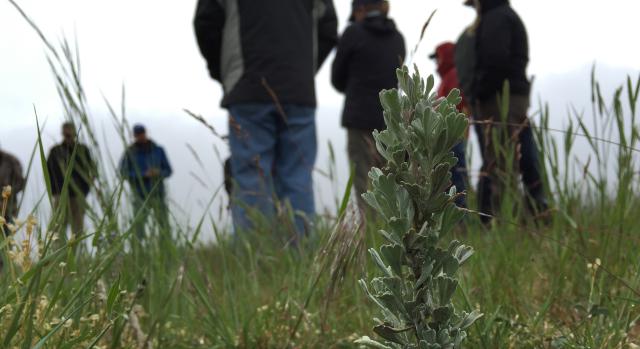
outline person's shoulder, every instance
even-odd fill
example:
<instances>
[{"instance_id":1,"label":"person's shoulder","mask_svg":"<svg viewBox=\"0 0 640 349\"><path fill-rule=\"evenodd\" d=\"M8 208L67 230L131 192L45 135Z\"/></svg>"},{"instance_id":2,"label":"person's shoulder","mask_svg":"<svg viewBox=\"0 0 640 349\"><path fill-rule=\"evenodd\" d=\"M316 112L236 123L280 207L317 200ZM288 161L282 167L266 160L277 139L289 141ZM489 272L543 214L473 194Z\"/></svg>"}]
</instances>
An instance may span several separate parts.
<instances>
[{"instance_id":1,"label":"person's shoulder","mask_svg":"<svg viewBox=\"0 0 640 349\"><path fill-rule=\"evenodd\" d=\"M83 143L78 143L78 150L82 151L83 152L89 153L90 151L90 150L89 146Z\"/></svg>"},{"instance_id":2,"label":"person's shoulder","mask_svg":"<svg viewBox=\"0 0 640 349\"><path fill-rule=\"evenodd\" d=\"M55 145L51 147L50 152L51 155L59 153L62 148L62 144L61 143L59 144L55 144Z\"/></svg>"},{"instance_id":3,"label":"person's shoulder","mask_svg":"<svg viewBox=\"0 0 640 349\"><path fill-rule=\"evenodd\" d=\"M11 163L16 164L20 164L20 162L18 158L14 155L6 152L1 152L1 154L0 155Z\"/></svg>"},{"instance_id":4,"label":"person's shoulder","mask_svg":"<svg viewBox=\"0 0 640 349\"><path fill-rule=\"evenodd\" d=\"M151 144L153 149L160 152L165 152L165 148L161 145L157 143L152 141Z\"/></svg>"},{"instance_id":5,"label":"person's shoulder","mask_svg":"<svg viewBox=\"0 0 640 349\"><path fill-rule=\"evenodd\" d=\"M342 40L351 38L356 37L363 34L365 32L364 27L362 23L352 22L347 27L344 31L341 38Z\"/></svg>"}]
</instances>

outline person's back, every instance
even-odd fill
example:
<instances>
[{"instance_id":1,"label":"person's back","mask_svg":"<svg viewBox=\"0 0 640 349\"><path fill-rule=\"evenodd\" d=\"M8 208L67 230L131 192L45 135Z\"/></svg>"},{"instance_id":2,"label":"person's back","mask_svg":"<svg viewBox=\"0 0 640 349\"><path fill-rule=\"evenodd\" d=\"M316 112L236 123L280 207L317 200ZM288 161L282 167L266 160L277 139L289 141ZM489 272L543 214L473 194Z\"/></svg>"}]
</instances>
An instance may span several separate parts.
<instances>
[{"instance_id":1,"label":"person's back","mask_svg":"<svg viewBox=\"0 0 640 349\"><path fill-rule=\"evenodd\" d=\"M379 92L385 89L391 89L397 87L396 69L402 65L406 52L403 36L397 29L393 20L379 14L368 17L361 22L352 23L345 31L339 43L337 52L332 71L332 83L337 90L345 93L345 103L342 120L343 127L369 130L382 130L386 128L379 99Z\"/></svg>"},{"instance_id":2,"label":"person's back","mask_svg":"<svg viewBox=\"0 0 640 349\"><path fill-rule=\"evenodd\" d=\"M315 213L315 206L312 175L317 153L315 117L316 98L314 82L315 74L337 42L337 20L332 0L199 0L194 23L200 50L207 62L211 77L222 83L224 90L223 106L229 110L229 144L231 153L230 166L234 183L232 199L232 212L236 231L254 228L245 209L256 210L271 219L276 215L276 203L288 201L296 216L296 232L301 234L307 231L306 219L297 213L302 213L310 219Z\"/></svg>"},{"instance_id":3,"label":"person's back","mask_svg":"<svg viewBox=\"0 0 640 349\"><path fill-rule=\"evenodd\" d=\"M7 199L9 200L5 217L9 222L17 213L16 211L17 207L17 203L16 196L25 188L25 181L23 174L22 166L19 160L14 156L4 151L0 150L0 192L6 187L11 186L11 196Z\"/></svg>"},{"instance_id":4,"label":"person's back","mask_svg":"<svg viewBox=\"0 0 640 349\"><path fill-rule=\"evenodd\" d=\"M477 29L476 46L476 59L475 78L473 88L473 95L480 101L493 100L502 91L504 82L508 80L511 94L522 96L528 96L530 91L530 83L527 78L526 71L529 60L529 54L528 39L525 27L521 19L511 7L508 0L480 0L480 21Z\"/></svg>"},{"instance_id":5,"label":"person's back","mask_svg":"<svg viewBox=\"0 0 640 349\"><path fill-rule=\"evenodd\" d=\"M390 4L381 0L354 0L352 6L353 10L352 23L345 31L339 42L335 59L332 68L332 84L339 91L345 93L345 100L341 123L347 130L347 149L350 161L355 167L354 186L362 208L366 206L360 196L368 190L369 180L368 173L372 167L383 167L383 162L377 151L372 134L375 129L382 131L386 128L379 97L380 91L397 87L396 69L402 65L406 54L404 39L402 35L397 29L394 21L387 17Z\"/></svg>"},{"instance_id":6,"label":"person's back","mask_svg":"<svg viewBox=\"0 0 640 349\"><path fill-rule=\"evenodd\" d=\"M532 211L545 212L548 206L544 191L542 173L539 156L527 114L530 103L530 83L527 78L526 71L529 60L528 38L524 24L521 19L511 7L508 0L476 0L479 20L475 33L475 69L472 90L474 101L474 116L479 120L478 133L482 145L483 165L482 173L487 175L481 178L479 185L480 211L486 214L485 221L501 203L501 194L507 191L505 179L522 172L522 181L530 198L529 202ZM496 139L504 149L509 149L515 158L509 162L503 154L497 153L494 143ZM498 103L498 97L509 98L508 110L503 110L503 106ZM505 83L509 84L509 96L502 96ZM501 119L506 115L506 125Z\"/></svg>"},{"instance_id":7,"label":"person's back","mask_svg":"<svg viewBox=\"0 0 640 349\"><path fill-rule=\"evenodd\" d=\"M316 106L314 75L333 47L336 39L335 28L337 21L331 0L200 0L198 6L194 23L201 52L207 61L211 76L223 84L225 96L221 104L225 107L240 103L272 103L276 97L280 103Z\"/></svg>"}]
</instances>

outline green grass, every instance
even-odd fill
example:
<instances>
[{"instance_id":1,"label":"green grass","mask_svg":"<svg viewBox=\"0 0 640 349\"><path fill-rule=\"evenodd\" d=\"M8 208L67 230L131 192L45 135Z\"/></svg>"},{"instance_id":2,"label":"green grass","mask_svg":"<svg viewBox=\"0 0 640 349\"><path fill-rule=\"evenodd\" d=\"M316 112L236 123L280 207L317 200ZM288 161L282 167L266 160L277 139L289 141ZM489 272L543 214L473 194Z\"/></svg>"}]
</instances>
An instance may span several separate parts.
<instances>
[{"instance_id":1,"label":"green grass","mask_svg":"<svg viewBox=\"0 0 640 349\"><path fill-rule=\"evenodd\" d=\"M89 214L95 229L69 243L52 232L60 231L60 217L55 211L48 226L30 226L30 245L15 239L0 238L4 268L0 275L0 348L354 348L353 341L363 335L372 336L371 320L378 315L357 284L357 279L373 277L374 269L362 252L379 244L375 220L369 219L364 229L354 229L348 210L336 213L336 218L323 218L312 235L295 247L284 247L282 233L257 218L259 228L248 237L228 237L209 215L194 231L174 225L172 241L160 240L156 225L142 248L130 248L130 223L121 213L127 192L123 183L105 174L114 171L112 159L99 159L101 166L94 191L99 203ZM475 247L476 253L461 273L462 291L456 298L456 307L465 310L478 309L486 315L470 329L468 348L633 348L640 340L639 312L640 290L640 188L638 154L640 134L635 114L640 83L629 80L607 104L593 78L593 125L587 125L575 114L564 132L549 129L550 116L542 106L537 137L545 157L549 192L553 193L553 214L548 226L526 219L524 204L516 191L506 193L502 209L490 229L483 227L472 213L456 238ZM57 48L47 42L49 60L67 116L81 126L81 134L97 155L104 146L97 141L78 73L77 52L65 41ZM127 127L124 110L109 106L124 143ZM207 224L218 232L216 244L200 244L196 238ZM35 164L45 155L39 144L34 149ZM20 257L19 251L32 250L33 261ZM590 161L578 158L577 154L591 153ZM587 140L578 149L577 140ZM27 225L19 227L24 236Z\"/></svg>"}]
</instances>

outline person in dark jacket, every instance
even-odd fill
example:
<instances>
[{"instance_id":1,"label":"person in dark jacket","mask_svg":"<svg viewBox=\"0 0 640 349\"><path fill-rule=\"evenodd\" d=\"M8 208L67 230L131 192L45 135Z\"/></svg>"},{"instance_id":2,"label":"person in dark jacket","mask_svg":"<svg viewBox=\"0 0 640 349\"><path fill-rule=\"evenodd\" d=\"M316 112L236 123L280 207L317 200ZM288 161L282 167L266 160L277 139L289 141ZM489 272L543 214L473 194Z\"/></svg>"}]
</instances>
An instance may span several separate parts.
<instances>
[{"instance_id":1,"label":"person in dark jacket","mask_svg":"<svg viewBox=\"0 0 640 349\"><path fill-rule=\"evenodd\" d=\"M72 234L77 237L83 232L85 214L87 205L86 198L90 191L96 172L96 167L89 149L86 145L78 142L75 125L69 121L62 125L62 133L63 141L51 149L47 162L47 166L55 209L60 213L64 232L70 225ZM69 172L69 181L65 184L65 177Z\"/></svg>"},{"instance_id":2,"label":"person in dark jacket","mask_svg":"<svg viewBox=\"0 0 640 349\"><path fill-rule=\"evenodd\" d=\"M392 19L388 18L389 6L388 2L380 0L354 0L352 6L353 10L352 21L340 39L332 69L332 84L339 91L345 94L345 101L341 124L347 129L349 160L355 165L354 184L361 206L365 205L360 196L367 191L369 183L368 174L372 167L382 167L384 164L377 150L372 134L374 130L382 130L386 128L379 96L381 90L397 87L396 69L403 63L406 53L404 39Z\"/></svg>"},{"instance_id":3,"label":"person in dark jacket","mask_svg":"<svg viewBox=\"0 0 640 349\"><path fill-rule=\"evenodd\" d=\"M232 214L236 232L253 228L245 209L255 209L272 218L275 214L276 208L273 198L289 202L296 213L296 229L299 234L306 232L306 219L315 215L315 207L312 176L317 150L315 118L316 97L314 76L337 42L337 19L332 0L199 0L194 21L196 37L202 54L207 62L210 76L222 84L224 91L222 106L229 110L231 165L234 188Z\"/></svg>"},{"instance_id":4,"label":"person in dark jacket","mask_svg":"<svg viewBox=\"0 0 640 349\"><path fill-rule=\"evenodd\" d=\"M133 129L135 141L125 152L120 163L120 172L122 177L129 182L133 193L133 202L135 219L134 228L138 238L142 240L145 235L145 225L152 211L160 229L161 237L169 234L168 208L166 202L166 191L164 181L172 175L172 169L166 154L163 148L147 137L146 128L142 125L135 125Z\"/></svg>"},{"instance_id":5,"label":"person in dark jacket","mask_svg":"<svg viewBox=\"0 0 640 349\"><path fill-rule=\"evenodd\" d=\"M441 82L438 88L438 97L447 97L453 89L461 90L457 72L454 61L455 47L455 43L447 42L437 46L435 53L431 55L431 58L436 60L438 73L441 78ZM458 161L456 165L452 170L452 182L456 189L457 193L465 193L468 180L468 176L466 158L466 142L461 142L452 149ZM469 110L466 99L463 93L461 102L457 107L459 112L469 115ZM456 203L459 207L466 208L466 202L464 194L457 198Z\"/></svg>"},{"instance_id":6,"label":"person in dark jacket","mask_svg":"<svg viewBox=\"0 0 640 349\"><path fill-rule=\"evenodd\" d=\"M4 207L4 223L0 225L0 231L4 231L7 236L10 232L6 224L12 224L18 213L18 202L17 198L18 194L24 190L26 182L23 173L22 165L16 157L4 151L0 150L0 192L4 192L5 188L10 187L11 189L7 193L8 197L2 201L6 200L6 207ZM5 202L0 202L0 208L4 203Z\"/></svg>"},{"instance_id":7,"label":"person in dark jacket","mask_svg":"<svg viewBox=\"0 0 640 349\"><path fill-rule=\"evenodd\" d=\"M494 205L499 203L499 194L504 190L502 185L506 177L521 170L521 178L530 200L531 206L535 211L544 211L548 208L543 186L539 154L527 116L529 102L530 84L526 76L526 67L528 63L528 39L524 25L507 0L469 0L464 3L476 9L478 16L474 23L461 34L456 46L455 61L461 87L471 105L476 122L475 129L481 145L481 154L483 158L483 170L478 185L478 194L480 211L492 216ZM499 157L489 135L492 129L501 130L508 130L510 137L503 137L501 142L503 146L511 143L512 149L520 149L518 168L505 169L504 165L507 161ZM506 122L510 127L501 123L501 116L498 100L506 81L510 89L510 103ZM483 217L483 221L490 222L490 217Z\"/></svg>"}]
</instances>

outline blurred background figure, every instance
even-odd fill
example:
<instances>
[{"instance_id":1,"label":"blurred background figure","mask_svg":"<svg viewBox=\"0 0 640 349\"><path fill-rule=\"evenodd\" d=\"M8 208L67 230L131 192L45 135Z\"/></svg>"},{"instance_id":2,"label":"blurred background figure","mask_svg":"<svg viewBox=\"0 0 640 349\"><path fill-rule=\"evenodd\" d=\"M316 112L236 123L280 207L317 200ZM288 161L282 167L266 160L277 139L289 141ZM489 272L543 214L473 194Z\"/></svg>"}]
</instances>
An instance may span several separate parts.
<instances>
[{"instance_id":1,"label":"blurred background figure","mask_svg":"<svg viewBox=\"0 0 640 349\"><path fill-rule=\"evenodd\" d=\"M440 85L438 88L438 97L447 97L453 89L458 89L462 93L454 60L455 48L455 44L450 42L441 44L437 47L435 53L429 57L435 59L437 64L437 71L441 79ZM452 170L452 183L456 188L457 193L465 193L467 187L468 179L466 156L466 140L453 147L453 151L458 161L456 165ZM469 115L469 109L466 100L462 94L462 101L457 107L459 112ZM467 208L465 195L459 195L456 200L456 204L460 207Z\"/></svg>"},{"instance_id":2,"label":"blurred background figure","mask_svg":"<svg viewBox=\"0 0 640 349\"><path fill-rule=\"evenodd\" d=\"M314 75L337 42L337 19L332 0L267 0L244 2L240 7L240 1L199 0L194 23L199 48L207 63L210 76L222 84L225 93L221 105L229 110L231 169L233 181L232 215L236 232L253 228L245 208L256 209L268 217L274 217L276 210L273 197L282 202L289 202L296 215L295 227L298 234L306 232L306 218L312 218L315 213L312 173L317 153L315 114L316 102Z\"/></svg>"},{"instance_id":3,"label":"blurred background figure","mask_svg":"<svg viewBox=\"0 0 640 349\"><path fill-rule=\"evenodd\" d=\"M84 231L84 219L87 206L86 198L90 191L96 172L96 167L88 147L81 143L77 142L77 132L73 123L67 122L62 125L62 133L63 141L51 149L47 161L47 167L53 198L54 210L60 215L62 235L66 237L66 230L70 225L73 236L78 237ZM68 183L64 183L68 172Z\"/></svg>"},{"instance_id":4,"label":"blurred background figure","mask_svg":"<svg viewBox=\"0 0 640 349\"><path fill-rule=\"evenodd\" d=\"M483 159L482 171L478 185L479 211L491 216L495 207L500 204L500 195L506 188L504 184L508 177L520 173L531 209L538 212L546 210L548 206L544 191L539 153L527 115L531 85L525 73L529 60L528 38L523 22L511 7L508 0L468 0L463 4L475 8L478 18L461 34L456 46L455 63L461 88L472 110L472 114L476 121L476 130ZM507 161L501 151L496 151L501 147L518 155L518 159L508 160L519 165L512 168L505 168ZM506 126L501 119L501 112L498 102L500 98L509 98L509 109L506 113ZM509 135L500 137L500 144L493 144L492 130ZM509 96L502 96L502 91L505 81L509 86ZM490 217L481 217L485 223L490 221Z\"/></svg>"},{"instance_id":5,"label":"blurred background figure","mask_svg":"<svg viewBox=\"0 0 640 349\"><path fill-rule=\"evenodd\" d=\"M355 165L354 184L361 210L367 207L361 196L368 190L369 182L368 174L372 167L381 168L385 165L377 150L372 134L375 129L381 131L386 128L379 96L380 91L397 87L396 69L403 63L406 53L404 38L397 28L394 21L388 17L390 3L380 0L353 0L351 22L340 39L332 69L332 85L346 96L342 118L342 126L347 129L347 149L350 162Z\"/></svg>"},{"instance_id":6,"label":"blurred background figure","mask_svg":"<svg viewBox=\"0 0 640 349\"><path fill-rule=\"evenodd\" d=\"M18 213L18 201L17 197L19 193L23 191L25 186L25 180L21 163L16 157L0 149L0 192L9 185L11 188L11 194L8 199L6 207L1 207L2 203L0 201L0 209L4 209L3 216L5 223L0 227L7 236L10 232L5 224L12 224Z\"/></svg>"},{"instance_id":7,"label":"blurred background figure","mask_svg":"<svg viewBox=\"0 0 640 349\"><path fill-rule=\"evenodd\" d=\"M142 125L135 125L133 129L134 143L127 148L120 163L120 172L123 178L128 181L133 193L134 221L134 230L138 239L142 240L145 236L145 227L149 216L152 211L159 226L161 236L165 238L170 234L169 213L166 201L166 191L164 181L172 175L172 169L164 149L148 138L146 128Z\"/></svg>"}]
</instances>

